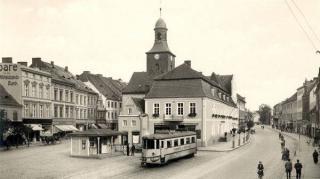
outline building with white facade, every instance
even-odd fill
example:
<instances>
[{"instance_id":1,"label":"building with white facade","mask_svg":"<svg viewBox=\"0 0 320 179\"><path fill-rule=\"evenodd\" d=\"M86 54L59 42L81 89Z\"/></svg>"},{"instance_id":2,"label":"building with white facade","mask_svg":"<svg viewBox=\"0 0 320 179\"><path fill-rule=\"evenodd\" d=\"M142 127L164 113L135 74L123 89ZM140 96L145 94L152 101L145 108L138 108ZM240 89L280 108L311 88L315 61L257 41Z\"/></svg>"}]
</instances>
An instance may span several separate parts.
<instances>
[{"instance_id":1,"label":"building with white facade","mask_svg":"<svg viewBox=\"0 0 320 179\"><path fill-rule=\"evenodd\" d=\"M127 141L131 144L135 144L140 143L139 136L156 133L162 130L181 130L196 131L199 145L205 146L213 143L223 136L225 132L229 132L233 128L238 128L238 122L239 112L237 106L234 101L236 94L234 90L234 80L233 75L217 75L213 73L209 76L205 76L201 73L191 68L191 61L186 61L181 65L175 68L175 56L170 50L167 43L167 29L165 21L161 18L156 22L155 29L155 39L153 47L146 53L147 57L147 72L134 72L128 85L123 91L122 102L123 100L123 107L119 117L119 131L128 133Z\"/></svg>"}]
</instances>

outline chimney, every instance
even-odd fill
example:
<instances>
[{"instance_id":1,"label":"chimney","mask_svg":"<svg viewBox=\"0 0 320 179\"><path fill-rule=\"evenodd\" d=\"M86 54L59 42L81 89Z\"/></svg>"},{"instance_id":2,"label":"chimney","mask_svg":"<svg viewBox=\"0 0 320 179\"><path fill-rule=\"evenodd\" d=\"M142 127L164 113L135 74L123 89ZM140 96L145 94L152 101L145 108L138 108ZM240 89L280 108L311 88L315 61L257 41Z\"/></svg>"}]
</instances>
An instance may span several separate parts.
<instances>
[{"instance_id":1,"label":"chimney","mask_svg":"<svg viewBox=\"0 0 320 179\"><path fill-rule=\"evenodd\" d=\"M39 68L40 67L42 62L40 57L33 57L32 60L32 65L30 66L34 67L38 67Z\"/></svg>"},{"instance_id":2,"label":"chimney","mask_svg":"<svg viewBox=\"0 0 320 179\"><path fill-rule=\"evenodd\" d=\"M2 57L2 63L12 63L12 57Z\"/></svg>"},{"instance_id":3,"label":"chimney","mask_svg":"<svg viewBox=\"0 0 320 179\"><path fill-rule=\"evenodd\" d=\"M102 77L102 74L98 74L95 76Z\"/></svg>"},{"instance_id":4,"label":"chimney","mask_svg":"<svg viewBox=\"0 0 320 179\"><path fill-rule=\"evenodd\" d=\"M83 71L83 74L90 74L92 72L88 71Z\"/></svg>"},{"instance_id":5,"label":"chimney","mask_svg":"<svg viewBox=\"0 0 320 179\"><path fill-rule=\"evenodd\" d=\"M191 68L191 61L189 60L185 60L184 63L187 65L189 65L187 66Z\"/></svg>"},{"instance_id":6,"label":"chimney","mask_svg":"<svg viewBox=\"0 0 320 179\"><path fill-rule=\"evenodd\" d=\"M68 66L65 66L65 72L68 72Z\"/></svg>"},{"instance_id":7,"label":"chimney","mask_svg":"<svg viewBox=\"0 0 320 179\"><path fill-rule=\"evenodd\" d=\"M54 61L51 61L51 65L53 69L54 67Z\"/></svg>"},{"instance_id":8,"label":"chimney","mask_svg":"<svg viewBox=\"0 0 320 179\"><path fill-rule=\"evenodd\" d=\"M28 66L28 62L16 62L19 64L23 66L27 66L26 67Z\"/></svg>"}]
</instances>

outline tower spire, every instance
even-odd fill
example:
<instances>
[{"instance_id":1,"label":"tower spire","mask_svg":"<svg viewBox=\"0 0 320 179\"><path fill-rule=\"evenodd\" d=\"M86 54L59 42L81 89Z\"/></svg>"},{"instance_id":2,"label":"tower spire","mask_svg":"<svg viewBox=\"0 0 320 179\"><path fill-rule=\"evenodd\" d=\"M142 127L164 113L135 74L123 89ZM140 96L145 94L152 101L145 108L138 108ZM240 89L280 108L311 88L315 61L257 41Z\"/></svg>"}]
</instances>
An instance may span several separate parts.
<instances>
[{"instance_id":1,"label":"tower spire","mask_svg":"<svg viewBox=\"0 0 320 179\"><path fill-rule=\"evenodd\" d=\"M162 14L162 0L160 0L160 10L159 8L160 12L160 18Z\"/></svg>"}]
</instances>

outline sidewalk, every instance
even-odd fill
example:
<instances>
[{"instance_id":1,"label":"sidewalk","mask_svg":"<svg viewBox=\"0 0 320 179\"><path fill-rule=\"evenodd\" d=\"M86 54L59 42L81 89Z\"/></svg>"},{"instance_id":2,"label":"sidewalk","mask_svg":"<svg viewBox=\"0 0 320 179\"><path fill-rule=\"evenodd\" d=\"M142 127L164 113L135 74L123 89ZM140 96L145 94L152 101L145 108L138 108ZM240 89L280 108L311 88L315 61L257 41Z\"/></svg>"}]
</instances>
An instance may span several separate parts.
<instances>
[{"instance_id":1,"label":"sidewalk","mask_svg":"<svg viewBox=\"0 0 320 179\"><path fill-rule=\"evenodd\" d=\"M35 147L43 146L58 145L62 143L68 142L70 140L63 139L59 141L58 141L54 144L46 144L41 142L37 142L33 143L33 142L29 144L29 148L27 144L22 145L18 145L18 147L17 149L15 145L11 146L10 147L8 151L6 146L0 146L0 152L5 152L12 151L16 150L27 149Z\"/></svg>"},{"instance_id":2,"label":"sidewalk","mask_svg":"<svg viewBox=\"0 0 320 179\"><path fill-rule=\"evenodd\" d=\"M320 165L319 161L318 164L314 164L313 160L312 155L313 152L316 148L312 146L313 145L307 143L307 141L309 138L303 135L300 135L300 141L299 139L299 135L294 133L281 132L283 133L285 137L289 137L297 141L297 147L296 156L293 156L292 160L293 164L295 163L297 159L299 159L303 166L302 173L302 177L303 179L305 178L306 179L320 178ZM295 170L293 170L292 174L295 176ZM318 148L317 151L319 152Z\"/></svg>"},{"instance_id":3,"label":"sidewalk","mask_svg":"<svg viewBox=\"0 0 320 179\"><path fill-rule=\"evenodd\" d=\"M243 137L246 135L242 134L240 136L240 146L239 143L239 134L236 134L234 138L235 146L233 149L233 138L232 136L228 136L228 138L227 142L217 142L212 145L205 147L198 147L198 151L203 151L220 152L225 152L232 151L241 147L245 145L250 143L251 141L251 136L252 134L249 135L250 138L246 141L244 143L243 139L244 141Z\"/></svg>"}]
</instances>

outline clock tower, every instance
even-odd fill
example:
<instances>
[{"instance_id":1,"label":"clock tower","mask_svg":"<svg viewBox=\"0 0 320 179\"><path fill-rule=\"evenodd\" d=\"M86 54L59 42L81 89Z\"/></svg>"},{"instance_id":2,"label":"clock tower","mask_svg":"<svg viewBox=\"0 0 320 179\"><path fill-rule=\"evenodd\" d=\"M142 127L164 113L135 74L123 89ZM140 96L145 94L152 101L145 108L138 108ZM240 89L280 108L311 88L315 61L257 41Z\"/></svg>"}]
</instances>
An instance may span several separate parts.
<instances>
[{"instance_id":1,"label":"clock tower","mask_svg":"<svg viewBox=\"0 0 320 179\"><path fill-rule=\"evenodd\" d=\"M152 49L147 52L146 51L147 59L147 71L148 75L152 76L156 76L167 72L175 68L175 56L170 50L167 43L167 30L166 24L162 18L159 18L156 23L154 29L155 33L155 37L154 44L152 48Z\"/></svg>"}]
</instances>

